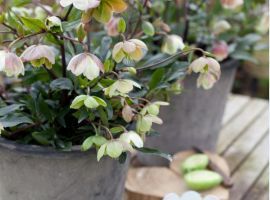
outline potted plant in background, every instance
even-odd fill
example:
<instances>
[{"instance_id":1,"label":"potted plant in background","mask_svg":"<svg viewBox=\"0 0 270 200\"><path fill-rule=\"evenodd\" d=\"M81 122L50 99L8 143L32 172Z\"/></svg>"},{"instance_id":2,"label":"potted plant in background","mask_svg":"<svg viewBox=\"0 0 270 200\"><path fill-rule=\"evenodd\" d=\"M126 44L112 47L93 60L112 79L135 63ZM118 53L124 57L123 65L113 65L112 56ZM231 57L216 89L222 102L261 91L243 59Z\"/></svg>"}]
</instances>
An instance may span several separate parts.
<instances>
[{"instance_id":1,"label":"potted plant in background","mask_svg":"<svg viewBox=\"0 0 270 200\"><path fill-rule=\"evenodd\" d=\"M7 200L19 199L24 200L71 199L120 200L123 193L123 186L128 164L128 152L132 152L136 149L145 153L156 154L169 158L169 156L154 149L144 148L144 137L153 132L152 123L162 124L162 120L158 116L160 106L168 106L166 102L156 100L161 95L172 91L164 91L164 87L158 87L158 81L165 76L167 88L174 88L178 78L184 75L183 71L187 70L188 63L178 69L169 65L179 56L186 61L186 56L194 51L199 52L203 57L196 61L198 65L188 68L194 71L199 70L203 74L208 72L217 79L220 73L219 64L203 49L184 47L178 36L175 56L149 59L161 50L149 44L161 37L168 39L166 35L157 32L152 24L147 21L148 16L144 13L148 8L149 1L130 2L121 0L70 1L62 0L56 2L51 6L44 5L36 1L17 1L2 2L1 7L2 12L0 16L1 32L0 70L6 77L1 84L0 98L0 129L1 133L0 144L0 198ZM158 68L167 62L169 72L161 75L157 71L154 76L147 69ZM202 77L201 82L207 81L207 77ZM209 69L204 69L209 61ZM169 52L171 47L164 46Z\"/></svg>"},{"instance_id":2,"label":"potted plant in background","mask_svg":"<svg viewBox=\"0 0 270 200\"><path fill-rule=\"evenodd\" d=\"M152 137L147 140L147 145L153 146L162 150L173 154L181 150L191 149L194 146L200 147L204 149L215 151L216 146L226 102L234 81L236 70L240 65L240 61L247 61L255 63L258 61L251 55L255 48L256 44L261 37L260 33L256 32L255 25L260 23L259 8L266 2L248 1L225 1L221 0L205 1L173 1L169 2L159 1L154 2L160 6L168 8L171 12L169 13L164 10L159 9L164 20L164 23L169 24L173 33L180 34L186 44L207 50L216 56L221 63L222 74L217 84L205 84L200 90L195 87L199 75L194 74L185 78L178 87L182 88L179 96L172 96L170 102L171 106L162 109L161 115L165 122L163 126L155 128L161 135L157 137ZM142 163L148 165L160 165L169 164L166 160L155 157L149 157L145 155L140 155L138 160ZM257 8L258 13L253 10ZM167 51L166 54L172 54Z\"/></svg>"}]
</instances>

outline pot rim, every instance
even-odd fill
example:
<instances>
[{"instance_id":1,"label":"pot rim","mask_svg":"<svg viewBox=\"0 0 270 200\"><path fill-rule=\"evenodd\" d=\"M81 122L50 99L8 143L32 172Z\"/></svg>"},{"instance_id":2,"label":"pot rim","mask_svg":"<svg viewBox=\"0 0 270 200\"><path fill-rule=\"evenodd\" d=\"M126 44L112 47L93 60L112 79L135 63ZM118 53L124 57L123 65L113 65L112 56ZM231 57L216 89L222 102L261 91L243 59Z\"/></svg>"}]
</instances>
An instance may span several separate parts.
<instances>
[{"instance_id":1,"label":"pot rim","mask_svg":"<svg viewBox=\"0 0 270 200\"><path fill-rule=\"evenodd\" d=\"M35 145L21 144L15 141L9 140L5 138L0 136L0 150L7 150L12 151L17 153L33 155L40 155L62 157L69 157L73 155L78 156L88 155L89 157L89 154L94 155L95 155L95 151L94 150L90 150L85 152L81 151L80 146L78 145L72 146L71 150L69 151L61 151L48 146L49 147Z\"/></svg>"},{"instance_id":2,"label":"pot rim","mask_svg":"<svg viewBox=\"0 0 270 200\"><path fill-rule=\"evenodd\" d=\"M240 61L232 58L229 58L225 60L221 62L220 61L221 66L221 70L223 69L227 69L238 68L240 64Z\"/></svg>"}]
</instances>

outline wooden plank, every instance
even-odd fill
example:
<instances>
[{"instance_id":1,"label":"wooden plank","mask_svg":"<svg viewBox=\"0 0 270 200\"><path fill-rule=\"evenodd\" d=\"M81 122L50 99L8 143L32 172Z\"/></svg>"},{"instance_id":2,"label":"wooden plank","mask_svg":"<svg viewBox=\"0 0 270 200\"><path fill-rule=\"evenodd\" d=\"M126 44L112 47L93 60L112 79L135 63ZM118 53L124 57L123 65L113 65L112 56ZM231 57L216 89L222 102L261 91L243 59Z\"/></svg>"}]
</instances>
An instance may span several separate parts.
<instances>
[{"instance_id":1,"label":"wooden plank","mask_svg":"<svg viewBox=\"0 0 270 200\"><path fill-rule=\"evenodd\" d=\"M258 199L264 200L262 199L266 200L265 192L266 193L268 194L269 178L269 172L268 165L260 177L257 181L252 187L249 191L248 194L247 192L243 198L243 200L260 200Z\"/></svg>"},{"instance_id":2,"label":"wooden plank","mask_svg":"<svg viewBox=\"0 0 270 200\"><path fill-rule=\"evenodd\" d=\"M225 126L221 131L220 136L217 147L218 147L218 152L221 153L225 151L242 133L257 117L259 115L263 112L262 111L266 109L268 105L267 101L258 99L252 99L241 113L232 121Z\"/></svg>"},{"instance_id":3,"label":"wooden plank","mask_svg":"<svg viewBox=\"0 0 270 200\"><path fill-rule=\"evenodd\" d=\"M251 100L250 97L241 95L230 95L225 109L224 116L222 121L222 125L224 125L226 124L234 118L248 103Z\"/></svg>"},{"instance_id":4,"label":"wooden plank","mask_svg":"<svg viewBox=\"0 0 270 200\"><path fill-rule=\"evenodd\" d=\"M226 161L228 161L231 171L234 172L237 167L248 155L256 146L265 135L268 134L269 125L268 122L269 116L269 112L264 110L263 114L258 117L255 121L232 145L225 151L223 155L226 158L230 158Z\"/></svg>"},{"instance_id":5,"label":"wooden plank","mask_svg":"<svg viewBox=\"0 0 270 200\"><path fill-rule=\"evenodd\" d=\"M250 187L254 184L261 173L266 167L268 164L268 144L269 136L267 135L264 139L250 155L241 166L233 176L234 184L234 186L231 191L231 199L236 200L241 200L248 191Z\"/></svg>"}]
</instances>

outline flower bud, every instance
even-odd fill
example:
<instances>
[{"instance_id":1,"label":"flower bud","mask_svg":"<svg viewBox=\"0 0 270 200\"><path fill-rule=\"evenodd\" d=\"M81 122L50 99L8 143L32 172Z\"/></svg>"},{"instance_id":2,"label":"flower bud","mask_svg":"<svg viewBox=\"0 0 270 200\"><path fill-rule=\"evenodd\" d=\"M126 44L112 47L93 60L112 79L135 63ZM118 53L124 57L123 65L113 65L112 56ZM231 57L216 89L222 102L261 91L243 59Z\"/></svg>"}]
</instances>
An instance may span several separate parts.
<instances>
[{"instance_id":1,"label":"flower bud","mask_svg":"<svg viewBox=\"0 0 270 200\"><path fill-rule=\"evenodd\" d=\"M5 72L7 76L14 76L16 77L20 75L20 74L24 75L24 66L22 60L15 54L10 52L0 51L0 71L1 71Z\"/></svg>"},{"instance_id":2,"label":"flower bud","mask_svg":"<svg viewBox=\"0 0 270 200\"><path fill-rule=\"evenodd\" d=\"M54 33L64 32L63 31L61 19L55 16L50 16L52 17L48 17L46 20L46 25L48 29Z\"/></svg>"},{"instance_id":3,"label":"flower bud","mask_svg":"<svg viewBox=\"0 0 270 200\"><path fill-rule=\"evenodd\" d=\"M224 41L218 41L220 42L215 42L213 46L212 53L214 54L218 61L222 61L227 58L229 54L229 50L228 50L229 48L226 42Z\"/></svg>"},{"instance_id":4,"label":"flower bud","mask_svg":"<svg viewBox=\"0 0 270 200\"><path fill-rule=\"evenodd\" d=\"M124 60L125 63L127 64L127 63L136 61L137 62L141 60L145 55L148 50L148 49L145 43L137 39L133 39L126 41L117 43L114 47L113 50L112 55L113 53L113 59L118 63L119 63Z\"/></svg>"},{"instance_id":5,"label":"flower bud","mask_svg":"<svg viewBox=\"0 0 270 200\"><path fill-rule=\"evenodd\" d=\"M177 35L169 35L167 36L166 36L163 42L162 48L161 49L163 53L168 53L166 54L172 55L176 53L177 53L178 50L180 50L184 49L185 46L181 37Z\"/></svg>"},{"instance_id":6,"label":"flower bud","mask_svg":"<svg viewBox=\"0 0 270 200\"><path fill-rule=\"evenodd\" d=\"M120 18L118 17L112 17L110 21L105 25L105 29L107 30L107 34L110 36L115 37L113 36L118 36L119 34L118 29L118 25Z\"/></svg>"},{"instance_id":7,"label":"flower bud","mask_svg":"<svg viewBox=\"0 0 270 200\"><path fill-rule=\"evenodd\" d=\"M224 20L219 20L221 21L216 22L213 27L213 31L215 35L218 35L224 32L225 32L231 28L231 26L228 21Z\"/></svg>"},{"instance_id":8,"label":"flower bud","mask_svg":"<svg viewBox=\"0 0 270 200\"><path fill-rule=\"evenodd\" d=\"M23 62L31 62L31 64L35 67L39 67L43 65L44 65L49 69L51 69L53 64L55 64L55 56L53 48L49 46L45 45L33 45L29 47L22 53L21 58Z\"/></svg>"},{"instance_id":9,"label":"flower bud","mask_svg":"<svg viewBox=\"0 0 270 200\"><path fill-rule=\"evenodd\" d=\"M66 7L72 5L76 8L80 10L86 10L97 7L98 6L99 6L101 1L99 0L90 0L92 1L86 0L60 0L60 4L62 7Z\"/></svg>"},{"instance_id":10,"label":"flower bud","mask_svg":"<svg viewBox=\"0 0 270 200\"><path fill-rule=\"evenodd\" d=\"M74 56L70 61L68 65L67 70L70 70L74 75L78 76L82 74L90 80L92 80L96 78L100 75L100 72L104 72L104 68L102 63L99 59L99 58L92 54L88 53L81 53L81 54Z\"/></svg>"},{"instance_id":11,"label":"flower bud","mask_svg":"<svg viewBox=\"0 0 270 200\"><path fill-rule=\"evenodd\" d=\"M235 9L240 6L243 5L244 1L245 0L221 0L221 3L224 8L229 9Z\"/></svg>"}]
</instances>

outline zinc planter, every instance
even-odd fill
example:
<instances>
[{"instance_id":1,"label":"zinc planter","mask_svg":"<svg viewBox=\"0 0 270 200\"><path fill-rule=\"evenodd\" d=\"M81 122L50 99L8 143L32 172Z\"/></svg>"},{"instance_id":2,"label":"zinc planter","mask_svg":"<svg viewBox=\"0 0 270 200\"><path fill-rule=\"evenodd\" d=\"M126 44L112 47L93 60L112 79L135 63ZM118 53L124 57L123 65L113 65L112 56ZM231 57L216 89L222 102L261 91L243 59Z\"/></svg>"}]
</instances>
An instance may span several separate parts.
<instances>
[{"instance_id":1,"label":"zinc planter","mask_svg":"<svg viewBox=\"0 0 270 200\"><path fill-rule=\"evenodd\" d=\"M60 152L42 147L17 144L0 137L0 200L70 200L74 199L79 200L121 200L123 194L125 177L128 166L128 162L121 164L117 161L109 158L104 158L99 162L97 162L95 153L90 151L85 153L80 152L79 148L69 152Z\"/></svg>"},{"instance_id":2,"label":"zinc planter","mask_svg":"<svg viewBox=\"0 0 270 200\"><path fill-rule=\"evenodd\" d=\"M162 151L168 153L173 154L182 150L190 149L195 146L208 150L215 151L218 138L221 126L221 123L227 99L233 85L236 70L239 65L239 62L234 60L229 60L222 65L222 72L221 79L217 82L213 88L209 90L197 89L196 85L197 75L187 76L184 82L184 90L182 94L177 96L173 96L169 106L161 109L161 117L164 121L163 125L154 128L161 134L159 136L149 137L146 142L146 146L157 148ZM145 165L168 165L168 161L158 157L150 156L139 154L138 156L139 162Z\"/></svg>"}]
</instances>

